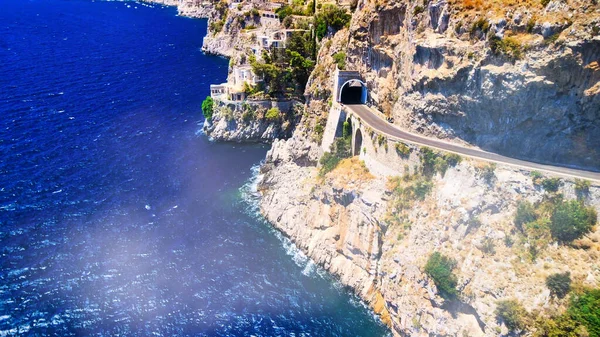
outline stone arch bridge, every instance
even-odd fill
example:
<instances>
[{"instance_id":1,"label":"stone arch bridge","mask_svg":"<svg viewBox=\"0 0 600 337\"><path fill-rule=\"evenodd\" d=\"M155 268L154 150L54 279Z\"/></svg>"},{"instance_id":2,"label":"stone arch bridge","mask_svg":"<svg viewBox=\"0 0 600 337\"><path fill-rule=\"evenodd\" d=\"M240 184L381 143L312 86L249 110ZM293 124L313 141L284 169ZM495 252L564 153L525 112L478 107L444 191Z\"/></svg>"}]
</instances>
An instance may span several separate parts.
<instances>
[{"instance_id":1,"label":"stone arch bridge","mask_svg":"<svg viewBox=\"0 0 600 337\"><path fill-rule=\"evenodd\" d=\"M352 127L352 133L353 155L360 155L360 146L362 143L363 134L358 127L359 123L357 119L349 115L342 106L345 104L364 104L367 102L368 92L367 86L357 71L344 71L337 69L334 75L334 83L333 94L335 98L335 103L330 110L327 121L322 143L322 147L324 151L328 151L335 138L341 137L343 132L343 123L347 121L351 123ZM358 135L359 139L356 143L358 147L355 146L355 140Z\"/></svg>"}]
</instances>

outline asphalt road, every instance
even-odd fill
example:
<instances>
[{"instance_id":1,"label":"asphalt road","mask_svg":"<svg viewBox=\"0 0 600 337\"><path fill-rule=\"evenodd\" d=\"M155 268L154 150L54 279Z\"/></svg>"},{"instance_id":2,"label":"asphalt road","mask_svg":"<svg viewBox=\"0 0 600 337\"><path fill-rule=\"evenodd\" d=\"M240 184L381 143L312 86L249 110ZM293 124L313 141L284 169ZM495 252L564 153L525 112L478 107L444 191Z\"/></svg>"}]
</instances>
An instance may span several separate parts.
<instances>
[{"instance_id":1,"label":"asphalt road","mask_svg":"<svg viewBox=\"0 0 600 337\"><path fill-rule=\"evenodd\" d=\"M366 124L375 130L393 139L401 140L450 152L469 157L497 163L510 165L525 169L532 170L543 171L559 175L583 179L592 180L600 182L600 172L589 171L559 166L555 166L537 163L508 157L474 148L469 148L414 134L403 131L381 118L377 112L364 105L344 105L345 108L359 118Z\"/></svg>"}]
</instances>

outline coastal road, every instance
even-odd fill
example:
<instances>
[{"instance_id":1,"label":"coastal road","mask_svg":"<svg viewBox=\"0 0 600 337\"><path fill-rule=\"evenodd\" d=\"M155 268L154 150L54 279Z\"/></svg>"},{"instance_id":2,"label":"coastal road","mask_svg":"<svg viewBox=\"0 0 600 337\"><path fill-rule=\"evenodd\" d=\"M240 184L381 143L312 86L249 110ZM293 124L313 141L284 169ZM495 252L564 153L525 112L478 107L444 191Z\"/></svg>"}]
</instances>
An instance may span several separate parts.
<instances>
[{"instance_id":1,"label":"coastal road","mask_svg":"<svg viewBox=\"0 0 600 337\"><path fill-rule=\"evenodd\" d=\"M565 167L542 164L508 157L474 148L465 147L457 144L453 144L403 131L380 117L379 113L365 105L344 105L345 108L359 118L366 124L375 130L393 139L400 140L449 152L486 161L514 166L529 170L536 170L569 177L592 180L600 183L600 172L589 171Z\"/></svg>"}]
</instances>

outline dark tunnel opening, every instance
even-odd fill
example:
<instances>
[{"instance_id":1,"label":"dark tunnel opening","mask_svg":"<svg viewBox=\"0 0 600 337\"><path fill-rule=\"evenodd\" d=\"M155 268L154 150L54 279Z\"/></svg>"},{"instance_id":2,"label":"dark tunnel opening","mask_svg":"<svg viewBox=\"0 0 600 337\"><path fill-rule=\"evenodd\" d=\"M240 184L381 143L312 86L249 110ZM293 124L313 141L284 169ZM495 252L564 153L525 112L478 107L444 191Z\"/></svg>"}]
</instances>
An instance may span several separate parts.
<instances>
[{"instance_id":1,"label":"dark tunnel opening","mask_svg":"<svg viewBox=\"0 0 600 337\"><path fill-rule=\"evenodd\" d=\"M341 89L341 93L340 102L344 104L365 104L365 99L363 93L365 89L361 83L357 81L355 83L354 81L345 84Z\"/></svg>"}]
</instances>

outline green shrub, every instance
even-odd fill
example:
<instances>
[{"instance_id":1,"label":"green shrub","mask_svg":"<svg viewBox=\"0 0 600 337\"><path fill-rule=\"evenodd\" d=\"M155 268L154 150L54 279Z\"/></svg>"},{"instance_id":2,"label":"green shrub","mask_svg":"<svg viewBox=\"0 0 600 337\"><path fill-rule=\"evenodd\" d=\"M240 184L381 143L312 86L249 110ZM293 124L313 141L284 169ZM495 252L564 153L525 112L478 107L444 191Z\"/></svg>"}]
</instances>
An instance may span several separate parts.
<instances>
[{"instance_id":1,"label":"green shrub","mask_svg":"<svg viewBox=\"0 0 600 337\"><path fill-rule=\"evenodd\" d=\"M259 86L257 85L253 85L249 84L245 81L244 80L243 87L243 91L249 96L253 95L259 92Z\"/></svg>"},{"instance_id":2,"label":"green shrub","mask_svg":"<svg viewBox=\"0 0 600 337\"><path fill-rule=\"evenodd\" d=\"M435 159L437 155L434 151L427 147L422 147L421 150L420 160L423 174L426 176L433 176L435 173Z\"/></svg>"},{"instance_id":3,"label":"green shrub","mask_svg":"<svg viewBox=\"0 0 600 337\"><path fill-rule=\"evenodd\" d=\"M544 189L545 190L549 192L557 192L560 187L564 183L558 178L547 178L542 180L541 184Z\"/></svg>"},{"instance_id":4,"label":"green shrub","mask_svg":"<svg viewBox=\"0 0 600 337\"><path fill-rule=\"evenodd\" d=\"M403 157L407 157L410 155L411 149L406 144L402 143L396 143L395 145L395 149L399 155Z\"/></svg>"},{"instance_id":5,"label":"green shrub","mask_svg":"<svg viewBox=\"0 0 600 337\"><path fill-rule=\"evenodd\" d=\"M512 247L514 243L514 241L511 236L507 235L506 235L503 240L506 247Z\"/></svg>"},{"instance_id":6,"label":"green shrub","mask_svg":"<svg viewBox=\"0 0 600 337\"><path fill-rule=\"evenodd\" d=\"M254 111L250 110L245 110L242 114L242 119L245 123L249 123L250 121L254 120L255 116Z\"/></svg>"},{"instance_id":7,"label":"green shrub","mask_svg":"<svg viewBox=\"0 0 600 337\"><path fill-rule=\"evenodd\" d=\"M517 204L517 208L514 219L514 223L520 231L523 231L524 225L531 222L535 221L537 218L534 207L530 202L526 201L521 201Z\"/></svg>"},{"instance_id":8,"label":"green shrub","mask_svg":"<svg viewBox=\"0 0 600 337\"><path fill-rule=\"evenodd\" d=\"M431 149L427 147L421 148L421 153L420 157L422 172L424 176L430 177L434 175L439 172L443 176L446 172L449 166L455 166L462 161L462 157L459 155L451 153L443 154L437 153Z\"/></svg>"},{"instance_id":9,"label":"green shrub","mask_svg":"<svg viewBox=\"0 0 600 337\"><path fill-rule=\"evenodd\" d=\"M415 197L419 200L423 201L427 195L431 192L433 185L432 181L426 180L417 180L415 183L413 188Z\"/></svg>"},{"instance_id":10,"label":"green shrub","mask_svg":"<svg viewBox=\"0 0 600 337\"><path fill-rule=\"evenodd\" d=\"M319 171L319 176L324 176L328 173L335 169L341 160L342 159L338 157L334 154L329 152L325 152L319 161L321 167Z\"/></svg>"},{"instance_id":11,"label":"green shrub","mask_svg":"<svg viewBox=\"0 0 600 337\"><path fill-rule=\"evenodd\" d=\"M343 138L348 138L352 136L352 131L351 124L347 121L346 120L343 124L343 131L342 129L343 134Z\"/></svg>"},{"instance_id":12,"label":"green shrub","mask_svg":"<svg viewBox=\"0 0 600 337\"><path fill-rule=\"evenodd\" d=\"M324 127L321 123L317 123L314 128L314 137L317 142L320 143L322 140L324 132Z\"/></svg>"},{"instance_id":13,"label":"green shrub","mask_svg":"<svg viewBox=\"0 0 600 337\"><path fill-rule=\"evenodd\" d=\"M536 326L535 337L600 337L600 307L600 289L588 289L579 294L572 295L567 312L555 317L542 317L537 321Z\"/></svg>"},{"instance_id":14,"label":"green shrub","mask_svg":"<svg viewBox=\"0 0 600 337\"><path fill-rule=\"evenodd\" d=\"M502 300L497 302L497 306L495 310L495 314L498 320L504 322L508 329L512 331L522 330L526 327L527 312L519 302L515 300Z\"/></svg>"},{"instance_id":15,"label":"green shrub","mask_svg":"<svg viewBox=\"0 0 600 337\"><path fill-rule=\"evenodd\" d=\"M587 333L587 329L582 325L573 319L568 314L564 314L557 317L540 317L537 322L534 337L578 337L591 336Z\"/></svg>"},{"instance_id":16,"label":"green shrub","mask_svg":"<svg viewBox=\"0 0 600 337\"><path fill-rule=\"evenodd\" d=\"M211 22L209 27L211 32L217 33L221 31L222 30L225 23L225 20L217 20L219 21L215 21Z\"/></svg>"},{"instance_id":17,"label":"green shrub","mask_svg":"<svg viewBox=\"0 0 600 337\"><path fill-rule=\"evenodd\" d=\"M444 176L447 170L449 165L447 161L444 157L439 156L435 158L434 163L434 169L436 172L440 172L442 176Z\"/></svg>"},{"instance_id":18,"label":"green shrub","mask_svg":"<svg viewBox=\"0 0 600 337\"><path fill-rule=\"evenodd\" d=\"M467 222L467 227L465 232L465 236L469 234L472 230L480 228L483 225L479 217L470 217L468 221Z\"/></svg>"},{"instance_id":19,"label":"green shrub","mask_svg":"<svg viewBox=\"0 0 600 337\"><path fill-rule=\"evenodd\" d=\"M483 33L487 33L490 27L490 25L488 21L484 16L476 21L475 21L471 27L471 31L470 29L471 35L479 30L483 32Z\"/></svg>"},{"instance_id":20,"label":"green shrub","mask_svg":"<svg viewBox=\"0 0 600 337\"><path fill-rule=\"evenodd\" d=\"M556 204L552 213L550 228L552 237L563 243L567 243L580 238L591 231L597 220L597 216L596 212L593 208L587 207L578 201L573 200L569 201L561 201Z\"/></svg>"},{"instance_id":21,"label":"green shrub","mask_svg":"<svg viewBox=\"0 0 600 337\"><path fill-rule=\"evenodd\" d=\"M438 252L434 252L429 258L425 266L425 273L432 278L441 296L448 299L452 299L456 297L458 293L456 287L458 281L456 275L454 275L453 271L457 264L455 260L447 257Z\"/></svg>"},{"instance_id":22,"label":"green shrub","mask_svg":"<svg viewBox=\"0 0 600 337\"><path fill-rule=\"evenodd\" d=\"M268 120L266 121L273 122L278 121L280 118L280 111L277 107L273 107L266 111L265 118Z\"/></svg>"},{"instance_id":23,"label":"green shrub","mask_svg":"<svg viewBox=\"0 0 600 337\"><path fill-rule=\"evenodd\" d=\"M275 10L275 12L278 16L281 22L282 22L289 16L293 15L294 13L294 11L292 7L288 5L285 5Z\"/></svg>"},{"instance_id":24,"label":"green shrub","mask_svg":"<svg viewBox=\"0 0 600 337\"><path fill-rule=\"evenodd\" d=\"M424 6L418 5L414 8L414 15L417 15L424 12L425 10Z\"/></svg>"},{"instance_id":25,"label":"green shrub","mask_svg":"<svg viewBox=\"0 0 600 337\"><path fill-rule=\"evenodd\" d=\"M489 42L490 48L494 54L499 55L504 55L510 59L515 60L523 58L524 49L522 45L515 39L511 37L505 37L503 40L495 35L490 35Z\"/></svg>"},{"instance_id":26,"label":"green shrub","mask_svg":"<svg viewBox=\"0 0 600 337\"><path fill-rule=\"evenodd\" d=\"M589 289L580 294L576 295L572 297L567 312L572 319L581 324L584 325L590 337L600 337L600 289Z\"/></svg>"},{"instance_id":27,"label":"green shrub","mask_svg":"<svg viewBox=\"0 0 600 337\"><path fill-rule=\"evenodd\" d=\"M527 32L531 34L533 31L535 27L536 22L535 18L532 17L530 20L528 20L526 27Z\"/></svg>"},{"instance_id":28,"label":"green shrub","mask_svg":"<svg viewBox=\"0 0 600 337\"><path fill-rule=\"evenodd\" d=\"M524 232L527 238L527 242L529 245L528 251L530 256L529 257L531 261L535 261L542 250L547 247L551 240L551 236L549 226L550 221L545 218L540 218L532 222L526 223L524 227Z\"/></svg>"},{"instance_id":29,"label":"green shrub","mask_svg":"<svg viewBox=\"0 0 600 337\"><path fill-rule=\"evenodd\" d=\"M483 178L486 183L491 184L493 181L495 177L495 173L494 172L496 167L496 163L491 163L484 166L478 170L478 173L481 178Z\"/></svg>"},{"instance_id":30,"label":"green shrub","mask_svg":"<svg viewBox=\"0 0 600 337\"><path fill-rule=\"evenodd\" d=\"M543 7L545 7L549 4L550 0L541 0L540 2Z\"/></svg>"},{"instance_id":31,"label":"green shrub","mask_svg":"<svg viewBox=\"0 0 600 337\"><path fill-rule=\"evenodd\" d=\"M486 254L490 255L494 255L495 253L495 244L492 238L487 238L483 241L481 250Z\"/></svg>"},{"instance_id":32,"label":"green shrub","mask_svg":"<svg viewBox=\"0 0 600 337\"><path fill-rule=\"evenodd\" d=\"M209 96L203 101L202 106L203 116L204 116L206 120L210 121L212 119L214 107L214 103L213 98Z\"/></svg>"},{"instance_id":33,"label":"green shrub","mask_svg":"<svg viewBox=\"0 0 600 337\"><path fill-rule=\"evenodd\" d=\"M343 52L339 52L333 55L333 57L334 62L335 62L340 70L344 70L346 65L346 53Z\"/></svg>"},{"instance_id":34,"label":"green shrub","mask_svg":"<svg viewBox=\"0 0 600 337\"><path fill-rule=\"evenodd\" d=\"M455 166L461 162L462 161L462 157L460 155L452 153L449 153L444 156L444 157L450 166Z\"/></svg>"},{"instance_id":35,"label":"green shrub","mask_svg":"<svg viewBox=\"0 0 600 337\"><path fill-rule=\"evenodd\" d=\"M565 297L570 290L571 286L571 281L570 272L566 271L568 272L562 273L557 273L550 275L546 278L546 286L549 288L551 296L554 296L561 299Z\"/></svg>"},{"instance_id":36,"label":"green shrub","mask_svg":"<svg viewBox=\"0 0 600 337\"><path fill-rule=\"evenodd\" d=\"M561 33L559 32L556 33L544 39L543 44L546 45L550 45L556 42L560 36Z\"/></svg>"},{"instance_id":37,"label":"green shrub","mask_svg":"<svg viewBox=\"0 0 600 337\"><path fill-rule=\"evenodd\" d=\"M323 177L328 173L332 171L336 167L342 159L347 158L351 156L351 139L337 138L331 146L330 148L330 152L325 152L321 158L319 162L321 165L319 172L319 176Z\"/></svg>"},{"instance_id":38,"label":"green shrub","mask_svg":"<svg viewBox=\"0 0 600 337\"><path fill-rule=\"evenodd\" d=\"M417 175L410 175L408 171L406 171L402 177L391 177L388 181L388 186L391 196L388 204L388 208L385 220L389 225L400 225L406 223L406 210L410 209L414 206L414 202L418 200L424 200L427 195L431 192L433 186L432 182Z\"/></svg>"},{"instance_id":39,"label":"green shrub","mask_svg":"<svg viewBox=\"0 0 600 337\"><path fill-rule=\"evenodd\" d=\"M224 107L219 111L222 117L225 118L226 121L230 121L234 120L234 113L232 109L228 107Z\"/></svg>"},{"instance_id":40,"label":"green shrub","mask_svg":"<svg viewBox=\"0 0 600 337\"><path fill-rule=\"evenodd\" d=\"M575 191L577 195L578 198L581 199L587 195L589 194L589 189L591 185L590 181L581 179L575 179Z\"/></svg>"},{"instance_id":41,"label":"green shrub","mask_svg":"<svg viewBox=\"0 0 600 337\"><path fill-rule=\"evenodd\" d=\"M538 171L531 171L530 176L532 177L532 181L534 185L540 185L543 178L543 175Z\"/></svg>"}]
</instances>

